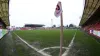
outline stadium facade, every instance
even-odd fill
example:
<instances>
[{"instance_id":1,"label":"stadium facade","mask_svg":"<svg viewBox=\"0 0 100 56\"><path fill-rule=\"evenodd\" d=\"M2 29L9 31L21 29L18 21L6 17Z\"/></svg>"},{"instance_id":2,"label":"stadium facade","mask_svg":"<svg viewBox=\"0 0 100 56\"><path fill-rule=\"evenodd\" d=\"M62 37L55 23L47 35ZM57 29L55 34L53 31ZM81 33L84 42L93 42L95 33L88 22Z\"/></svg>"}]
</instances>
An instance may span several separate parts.
<instances>
[{"instance_id":1,"label":"stadium facade","mask_svg":"<svg viewBox=\"0 0 100 56\"><path fill-rule=\"evenodd\" d=\"M80 22L80 26L86 31L90 34L100 38L100 0L85 0L84 10L83 13L82 18Z\"/></svg>"},{"instance_id":2,"label":"stadium facade","mask_svg":"<svg viewBox=\"0 0 100 56\"><path fill-rule=\"evenodd\" d=\"M39 27L43 27L45 25L37 24L25 24L24 28L25 27L29 27L34 28Z\"/></svg>"},{"instance_id":3,"label":"stadium facade","mask_svg":"<svg viewBox=\"0 0 100 56\"><path fill-rule=\"evenodd\" d=\"M23 28L20 29L23 30L31 30L36 29L40 29L44 28L45 27L42 27L46 25L38 24L25 24Z\"/></svg>"},{"instance_id":4,"label":"stadium facade","mask_svg":"<svg viewBox=\"0 0 100 56\"><path fill-rule=\"evenodd\" d=\"M0 0L0 28L4 29L8 26L10 26L9 17L9 0Z\"/></svg>"}]
</instances>

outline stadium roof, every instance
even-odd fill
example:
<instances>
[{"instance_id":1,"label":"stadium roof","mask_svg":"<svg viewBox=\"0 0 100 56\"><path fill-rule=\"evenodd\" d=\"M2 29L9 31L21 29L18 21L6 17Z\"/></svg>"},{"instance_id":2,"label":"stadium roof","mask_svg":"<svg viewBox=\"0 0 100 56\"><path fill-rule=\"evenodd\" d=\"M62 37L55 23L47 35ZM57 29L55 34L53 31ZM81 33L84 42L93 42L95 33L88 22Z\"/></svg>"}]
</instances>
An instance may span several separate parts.
<instances>
[{"instance_id":1,"label":"stadium roof","mask_svg":"<svg viewBox=\"0 0 100 56\"><path fill-rule=\"evenodd\" d=\"M11 25L10 24L9 19L9 0L0 0L0 17L2 20L6 25L7 26Z\"/></svg>"},{"instance_id":2,"label":"stadium roof","mask_svg":"<svg viewBox=\"0 0 100 56\"><path fill-rule=\"evenodd\" d=\"M41 27L45 25L37 24L25 24L25 27Z\"/></svg>"},{"instance_id":3,"label":"stadium roof","mask_svg":"<svg viewBox=\"0 0 100 56\"><path fill-rule=\"evenodd\" d=\"M80 22L80 26L81 26L93 15L100 6L100 0L85 0L85 4L83 14Z\"/></svg>"}]
</instances>

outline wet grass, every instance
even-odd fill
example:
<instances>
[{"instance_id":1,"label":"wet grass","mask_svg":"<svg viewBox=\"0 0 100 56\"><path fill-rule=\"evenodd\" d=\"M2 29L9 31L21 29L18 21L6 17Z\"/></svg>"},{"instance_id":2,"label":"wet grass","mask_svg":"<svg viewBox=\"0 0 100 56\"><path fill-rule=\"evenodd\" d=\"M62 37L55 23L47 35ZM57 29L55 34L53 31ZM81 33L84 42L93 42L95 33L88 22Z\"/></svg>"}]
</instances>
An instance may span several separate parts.
<instances>
[{"instance_id":1,"label":"wet grass","mask_svg":"<svg viewBox=\"0 0 100 56\"><path fill-rule=\"evenodd\" d=\"M60 41L60 30L23 30L25 31L21 30L17 30L19 31L13 31L20 36L22 38L31 44L34 42L38 41L40 44L41 49L42 48L55 46L59 46L60 44L59 45ZM64 45L65 46L67 47L71 40L76 30L64 30L64 43L63 41Z\"/></svg>"},{"instance_id":2,"label":"wet grass","mask_svg":"<svg viewBox=\"0 0 100 56\"><path fill-rule=\"evenodd\" d=\"M76 31L76 36L74 37L76 37L74 41L74 43L69 53L69 56L100 56L99 52L100 54L100 43L97 41L96 40L93 36L91 36L86 33L79 30L77 30L77 33L76 30L68 29L69 30L64 30L64 46L66 46L67 47L71 40L74 34ZM24 31L20 30L18 31L13 31L16 33L22 38L27 41L31 44L34 42L39 42L41 48L49 47L54 46L59 46L59 42L61 42L59 40L60 36L59 38L60 34L60 30L26 30ZM58 52L55 51L54 53L51 53L52 55L57 56L58 54L56 53L59 53L59 49L57 49ZM49 51L51 51L50 49Z\"/></svg>"},{"instance_id":3,"label":"wet grass","mask_svg":"<svg viewBox=\"0 0 100 56\"><path fill-rule=\"evenodd\" d=\"M0 40L0 56L16 56L16 52L12 50L16 49L14 47L14 45L13 40L11 36L11 35L8 34L6 35L2 38Z\"/></svg>"},{"instance_id":4,"label":"wet grass","mask_svg":"<svg viewBox=\"0 0 100 56\"><path fill-rule=\"evenodd\" d=\"M74 41L74 44L71 50L70 51L69 56L100 56L100 53L99 55L100 51L100 44L95 38L95 37L89 35L84 32L80 31L77 31L76 37Z\"/></svg>"},{"instance_id":5,"label":"wet grass","mask_svg":"<svg viewBox=\"0 0 100 56\"><path fill-rule=\"evenodd\" d=\"M17 56L43 56L37 52L36 51L32 49L20 40L16 35L12 33L13 38L15 45L16 50L15 48L15 50L17 54Z\"/></svg>"}]
</instances>

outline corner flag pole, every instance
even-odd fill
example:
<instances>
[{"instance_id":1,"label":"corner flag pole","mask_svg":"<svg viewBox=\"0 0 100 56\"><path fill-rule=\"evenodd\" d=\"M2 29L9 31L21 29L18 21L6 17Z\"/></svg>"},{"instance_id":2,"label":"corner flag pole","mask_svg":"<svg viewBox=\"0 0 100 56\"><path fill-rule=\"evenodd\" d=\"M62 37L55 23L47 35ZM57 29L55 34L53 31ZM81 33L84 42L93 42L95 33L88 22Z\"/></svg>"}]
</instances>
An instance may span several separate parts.
<instances>
[{"instance_id":1,"label":"corner flag pole","mask_svg":"<svg viewBox=\"0 0 100 56\"><path fill-rule=\"evenodd\" d=\"M62 5L60 1L57 3L57 4L54 15L57 17L61 16L59 17L61 17L60 22L61 23L60 30L60 54L58 55L62 56L62 52L63 42L63 16Z\"/></svg>"},{"instance_id":2,"label":"corner flag pole","mask_svg":"<svg viewBox=\"0 0 100 56\"><path fill-rule=\"evenodd\" d=\"M63 40L63 13L61 13L61 18L60 22L61 20L60 32L60 56L62 56L62 52Z\"/></svg>"}]
</instances>

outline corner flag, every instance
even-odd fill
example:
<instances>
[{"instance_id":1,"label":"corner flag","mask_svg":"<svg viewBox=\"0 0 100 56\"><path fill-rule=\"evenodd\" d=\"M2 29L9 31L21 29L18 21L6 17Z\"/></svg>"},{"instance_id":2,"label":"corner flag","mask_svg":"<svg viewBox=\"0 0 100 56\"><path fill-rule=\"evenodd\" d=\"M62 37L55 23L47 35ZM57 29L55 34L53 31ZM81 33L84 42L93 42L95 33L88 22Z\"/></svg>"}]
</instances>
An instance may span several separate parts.
<instances>
[{"instance_id":1,"label":"corner flag","mask_svg":"<svg viewBox=\"0 0 100 56\"><path fill-rule=\"evenodd\" d=\"M61 15L62 11L62 7L61 2L58 2L56 6L55 13L53 14L57 17L59 17Z\"/></svg>"},{"instance_id":2,"label":"corner flag","mask_svg":"<svg viewBox=\"0 0 100 56\"><path fill-rule=\"evenodd\" d=\"M60 54L58 55L62 56L62 52L63 42L63 15L61 2L59 1L57 5L56 6L55 12L54 13L56 17L60 17L59 16L61 17L60 22L61 20L60 32Z\"/></svg>"}]
</instances>

